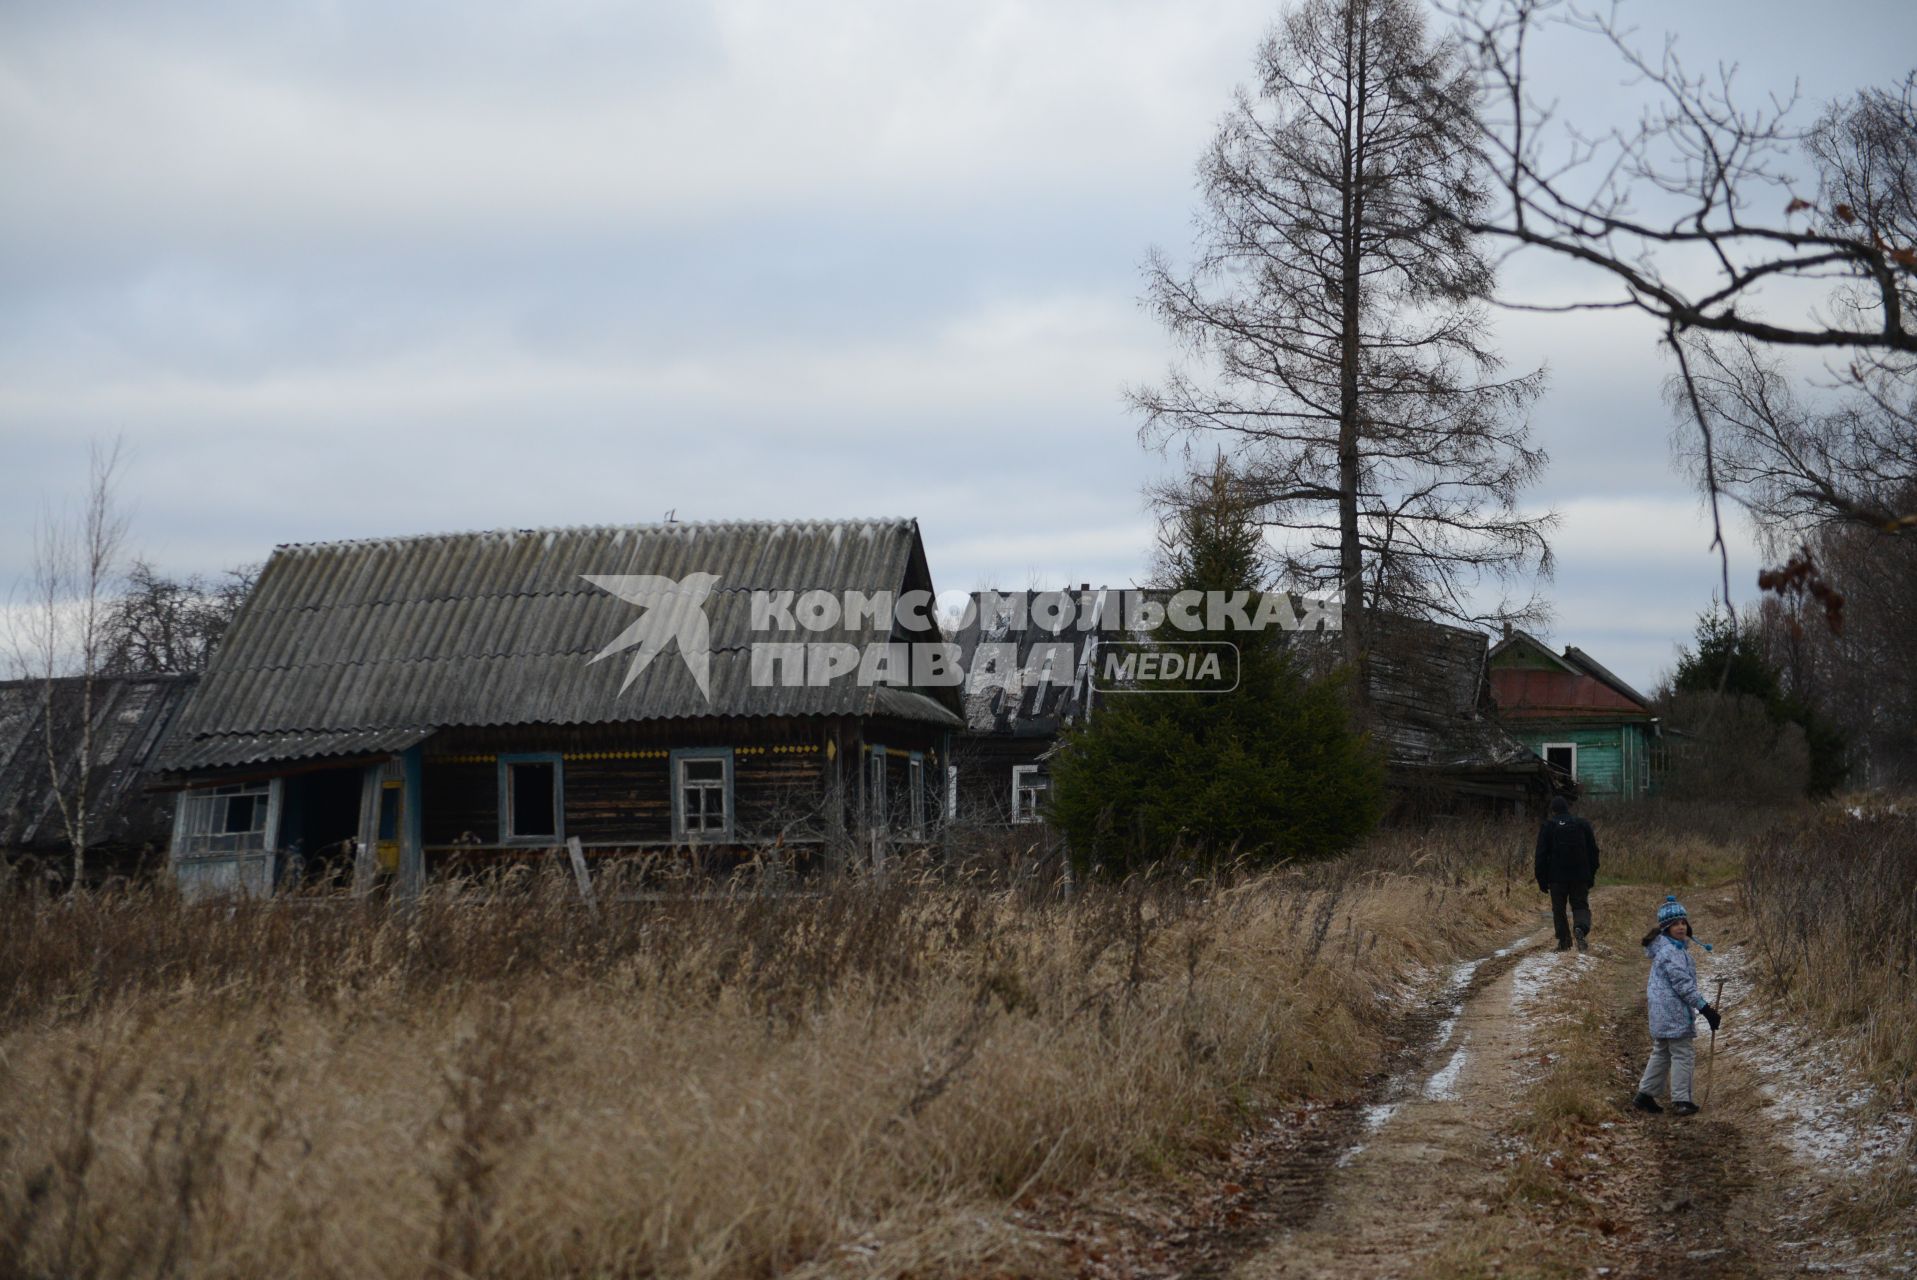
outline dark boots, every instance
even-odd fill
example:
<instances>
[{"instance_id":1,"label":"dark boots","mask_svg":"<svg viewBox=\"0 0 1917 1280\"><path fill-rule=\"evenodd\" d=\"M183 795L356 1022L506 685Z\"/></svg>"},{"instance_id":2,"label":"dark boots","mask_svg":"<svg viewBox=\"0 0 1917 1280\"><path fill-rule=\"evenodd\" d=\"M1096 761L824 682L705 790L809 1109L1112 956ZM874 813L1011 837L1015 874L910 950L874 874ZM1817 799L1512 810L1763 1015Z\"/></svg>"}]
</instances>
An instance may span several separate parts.
<instances>
[{"instance_id":1,"label":"dark boots","mask_svg":"<svg viewBox=\"0 0 1917 1280\"><path fill-rule=\"evenodd\" d=\"M1633 1099L1631 1104L1635 1109L1649 1113L1661 1113L1663 1109L1650 1094L1639 1092Z\"/></svg>"},{"instance_id":2,"label":"dark boots","mask_svg":"<svg viewBox=\"0 0 1917 1280\"><path fill-rule=\"evenodd\" d=\"M1675 1101L1670 1109L1674 1114L1680 1116L1691 1116L1699 1113L1700 1108L1689 1100Z\"/></svg>"}]
</instances>

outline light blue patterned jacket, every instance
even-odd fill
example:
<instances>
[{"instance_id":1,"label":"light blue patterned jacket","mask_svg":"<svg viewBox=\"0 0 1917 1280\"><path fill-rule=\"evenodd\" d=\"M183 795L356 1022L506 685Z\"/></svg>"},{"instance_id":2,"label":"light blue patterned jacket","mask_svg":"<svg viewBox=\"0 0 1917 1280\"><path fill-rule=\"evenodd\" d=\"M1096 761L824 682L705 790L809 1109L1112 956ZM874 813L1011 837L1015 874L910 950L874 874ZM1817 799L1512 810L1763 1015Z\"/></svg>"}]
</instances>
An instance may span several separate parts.
<instances>
[{"instance_id":1,"label":"light blue patterned jacket","mask_svg":"<svg viewBox=\"0 0 1917 1280\"><path fill-rule=\"evenodd\" d=\"M1647 987L1647 1003L1651 1036L1658 1039L1693 1038L1695 1011L1708 1004L1697 986L1695 965L1687 944L1660 933L1646 948L1651 964Z\"/></svg>"}]
</instances>

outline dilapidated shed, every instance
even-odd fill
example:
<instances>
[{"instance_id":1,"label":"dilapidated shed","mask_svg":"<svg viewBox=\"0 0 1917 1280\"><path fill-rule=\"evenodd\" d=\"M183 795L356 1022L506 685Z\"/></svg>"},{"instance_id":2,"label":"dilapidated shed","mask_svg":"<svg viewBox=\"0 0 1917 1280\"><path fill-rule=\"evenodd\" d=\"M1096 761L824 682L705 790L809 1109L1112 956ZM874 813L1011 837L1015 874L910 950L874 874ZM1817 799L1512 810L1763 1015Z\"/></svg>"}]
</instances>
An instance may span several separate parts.
<instances>
[{"instance_id":1,"label":"dilapidated shed","mask_svg":"<svg viewBox=\"0 0 1917 1280\"><path fill-rule=\"evenodd\" d=\"M1094 695L1091 667L1100 633L1068 622L1050 627L1043 622L1043 597L1053 594L1031 590L1007 593L973 592L955 637L964 678L965 733L956 740L955 815L963 825L1003 825L1037 823L1050 780L1047 761L1063 732L1089 714ZM1074 617L1098 617L1106 592L1085 586L1063 594L1074 602Z\"/></svg>"},{"instance_id":2,"label":"dilapidated shed","mask_svg":"<svg viewBox=\"0 0 1917 1280\"><path fill-rule=\"evenodd\" d=\"M1491 694L1488 635L1478 630L1397 615L1374 615L1369 687L1374 732L1384 745L1395 807L1400 816L1417 817L1473 811L1515 814L1541 812L1552 791L1551 776L1543 760L1497 719Z\"/></svg>"},{"instance_id":3,"label":"dilapidated shed","mask_svg":"<svg viewBox=\"0 0 1917 1280\"><path fill-rule=\"evenodd\" d=\"M951 732L962 725L955 686L914 682L912 669L805 669L794 645L869 656L900 637L900 622L887 610L827 610L831 601L930 598L932 582L915 520L686 523L464 533L279 547L165 746L159 763L182 791L172 861L188 891L266 890L297 870L414 890L433 870L577 843L585 855L689 853L706 864L775 851L801 862L882 847L935 821ZM801 634L790 631L793 600L817 602Z\"/></svg>"},{"instance_id":4,"label":"dilapidated shed","mask_svg":"<svg viewBox=\"0 0 1917 1280\"><path fill-rule=\"evenodd\" d=\"M0 682L0 854L32 858L62 876L71 862L71 846L49 762L57 760L70 806L81 801L77 787L81 751L88 750L92 760L85 797L90 874L133 874L147 868L165 850L173 815L172 796L147 789L156 751L196 682L190 674L94 676L90 695L80 676ZM90 719L91 737L81 732Z\"/></svg>"}]
</instances>

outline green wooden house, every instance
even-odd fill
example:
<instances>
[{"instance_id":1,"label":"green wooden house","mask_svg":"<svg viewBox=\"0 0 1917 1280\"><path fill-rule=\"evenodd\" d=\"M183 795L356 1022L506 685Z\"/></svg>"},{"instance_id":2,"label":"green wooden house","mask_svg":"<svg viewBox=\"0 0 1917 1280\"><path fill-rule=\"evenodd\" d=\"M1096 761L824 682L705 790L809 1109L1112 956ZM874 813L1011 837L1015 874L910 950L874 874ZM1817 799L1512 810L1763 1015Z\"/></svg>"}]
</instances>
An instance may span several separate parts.
<instances>
[{"instance_id":1,"label":"green wooden house","mask_svg":"<svg viewBox=\"0 0 1917 1280\"><path fill-rule=\"evenodd\" d=\"M1499 720L1519 740L1576 784L1580 796L1633 799L1650 794L1655 786L1653 760L1660 733L1659 720L1649 700L1580 649L1566 646L1561 655L1530 634L1513 628L1489 651L1490 685Z\"/></svg>"}]
</instances>

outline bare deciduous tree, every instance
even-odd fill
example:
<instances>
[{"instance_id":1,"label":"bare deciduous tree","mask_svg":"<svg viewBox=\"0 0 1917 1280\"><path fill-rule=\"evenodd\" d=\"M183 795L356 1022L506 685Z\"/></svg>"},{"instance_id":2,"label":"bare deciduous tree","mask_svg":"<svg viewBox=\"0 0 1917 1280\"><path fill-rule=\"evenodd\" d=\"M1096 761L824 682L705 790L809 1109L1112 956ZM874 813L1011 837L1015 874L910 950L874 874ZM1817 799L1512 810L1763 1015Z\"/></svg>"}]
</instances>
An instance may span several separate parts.
<instances>
[{"instance_id":1,"label":"bare deciduous tree","mask_svg":"<svg viewBox=\"0 0 1917 1280\"><path fill-rule=\"evenodd\" d=\"M96 764L95 723L96 685L107 653L112 592L117 584L128 525L116 501L116 484L123 461L123 446L118 441L90 446L88 486L79 510L44 509L36 528L25 599L10 618L13 662L19 677L40 683L42 744L51 794L70 847L75 888L84 882L86 855L94 830L91 802ZM61 730L70 723L72 738Z\"/></svg>"},{"instance_id":2,"label":"bare deciduous tree","mask_svg":"<svg viewBox=\"0 0 1917 1280\"><path fill-rule=\"evenodd\" d=\"M1347 657L1362 670L1369 650L1368 608L1468 620L1522 614L1531 604L1484 606L1475 595L1487 579L1505 583L1528 571L1549 571L1548 517L1527 517L1516 503L1546 462L1529 440L1525 412L1542 387L1542 371L1501 379L1484 308L1494 276L1471 225L1482 219L1486 192L1478 155L1473 84L1454 44L1429 38L1420 6L1410 0L1306 0L1276 27L1260 49L1257 93L1240 93L1200 166L1202 197L1196 262L1185 274L1156 252L1149 264L1150 304L1205 372L1175 368L1162 385L1132 393L1149 444L1223 436L1266 526L1287 531L1278 549L1289 586L1338 589L1344 597Z\"/></svg>"},{"instance_id":3,"label":"bare deciduous tree","mask_svg":"<svg viewBox=\"0 0 1917 1280\"><path fill-rule=\"evenodd\" d=\"M1595 278L1588 296L1532 310L1636 310L1655 320L1676 363L1673 399L1695 432L1691 456L1711 506L1729 597L1728 562L1718 512L1719 494L1752 502L1759 517L1853 521L1892 534L1917 526L1917 511L1882 506L1917 450L1910 384L1917 361L1917 73L1892 89L1867 89L1828 107L1808 129L1793 123L1796 94L1753 101L1735 88L1733 67L1695 73L1667 38L1660 54L1643 53L1616 6L1594 12L1560 0L1464 0L1451 8L1476 59L1486 100L1481 142L1496 174L1497 198L1476 212L1432 207L1473 231L1585 265ZM1539 93L1531 66L1539 40L1549 37L1589 38L1650 94L1642 115L1630 128L1590 129L1558 118L1549 87ZM1840 406L1804 410L1776 356L1781 348L1822 356Z\"/></svg>"},{"instance_id":4,"label":"bare deciduous tree","mask_svg":"<svg viewBox=\"0 0 1917 1280\"><path fill-rule=\"evenodd\" d=\"M1850 735L1852 782L1870 787L1908 787L1917 782L1917 537L1888 537L1858 522L1832 521L1812 531L1801 554L1843 595L1838 625L1830 625L1828 605L1805 591L1783 591L1762 600L1754 630L1770 658L1783 673L1786 689ZM1917 509L1916 483L1901 496L1905 509Z\"/></svg>"},{"instance_id":5,"label":"bare deciduous tree","mask_svg":"<svg viewBox=\"0 0 1917 1280\"><path fill-rule=\"evenodd\" d=\"M1839 521L1891 534L1917 523L1906 507L1917 476L1917 389L1905 387L1901 405L1888 383L1809 386L1753 340L1741 336L1683 339L1689 377L1672 379L1668 394L1684 416L1674 443L1700 484L1711 483L1750 510L1762 531L1793 547L1817 527ZM1709 453L1693 414L1709 424Z\"/></svg>"},{"instance_id":6,"label":"bare deciduous tree","mask_svg":"<svg viewBox=\"0 0 1917 1280\"><path fill-rule=\"evenodd\" d=\"M1432 206L1435 214L1458 217L1472 230L1577 260L1608 279L1614 291L1556 309L1638 308L1678 331L1735 333L1769 344L1917 354L1917 337L1908 312L1909 273L1917 268L1917 245L1896 238L1895 225L1866 222L1855 193L1829 182L1813 201L1792 188L1802 180L1791 161L1808 135L1790 122L1796 96L1752 107L1734 92L1732 68L1694 74L1668 39L1659 57L1641 53L1615 8L1596 14L1556 0L1491 0L1455 9L1477 58L1487 101L1481 140L1495 171L1499 198L1474 211ZM1653 94L1653 100L1634 127L1591 131L1557 119L1554 103L1536 93L1526 62L1539 36L1552 30L1588 34ZM1911 82L1900 94L1866 94L1864 105L1909 113ZM1837 286L1853 287L1853 305L1834 312L1817 306ZM1793 282L1810 288L1781 311L1775 303Z\"/></svg>"},{"instance_id":7,"label":"bare deciduous tree","mask_svg":"<svg viewBox=\"0 0 1917 1280\"><path fill-rule=\"evenodd\" d=\"M1867 348L1847 353L1844 362L1827 364L1822 378L1794 375L1777 354L1749 334L1684 334L1684 376L1672 382L1672 399L1705 431L1685 433L1685 452L1696 472L1751 509L1765 532L1794 547L1815 527L1841 521L1892 534L1917 525L1908 501L1917 479L1917 354ZM1913 77L1895 94L1868 90L1827 110L1803 141L1818 177L1817 217L1832 233L1854 225L1873 245L1917 244L1917 77ZM1844 277L1825 300L1835 314L1867 317L1883 305L1885 285ZM1917 272L1899 270L1887 284L1891 301L1905 316L1917 308Z\"/></svg>"},{"instance_id":8,"label":"bare deciduous tree","mask_svg":"<svg viewBox=\"0 0 1917 1280\"><path fill-rule=\"evenodd\" d=\"M103 668L107 674L202 673L258 577L261 565L251 564L228 570L219 581L196 575L178 578L165 575L145 560L136 558L125 576L125 590L108 608Z\"/></svg>"}]
</instances>

